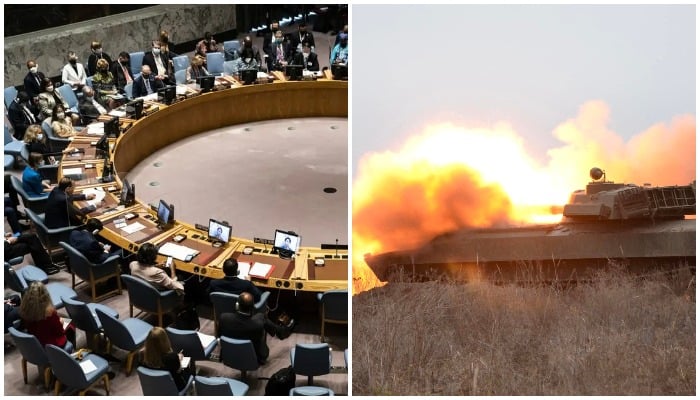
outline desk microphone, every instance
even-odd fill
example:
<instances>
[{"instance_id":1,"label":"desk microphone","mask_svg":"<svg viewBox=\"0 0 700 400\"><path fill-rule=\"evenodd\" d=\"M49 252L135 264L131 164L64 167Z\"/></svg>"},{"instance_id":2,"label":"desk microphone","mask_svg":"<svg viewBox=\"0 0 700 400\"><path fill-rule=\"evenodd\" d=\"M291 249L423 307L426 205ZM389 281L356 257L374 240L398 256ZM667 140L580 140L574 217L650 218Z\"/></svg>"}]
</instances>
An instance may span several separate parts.
<instances>
[{"instance_id":1,"label":"desk microphone","mask_svg":"<svg viewBox=\"0 0 700 400\"><path fill-rule=\"evenodd\" d=\"M336 237L335 243L336 241L335 251L336 249L335 254L335 258L338 258L338 240Z\"/></svg>"}]
</instances>

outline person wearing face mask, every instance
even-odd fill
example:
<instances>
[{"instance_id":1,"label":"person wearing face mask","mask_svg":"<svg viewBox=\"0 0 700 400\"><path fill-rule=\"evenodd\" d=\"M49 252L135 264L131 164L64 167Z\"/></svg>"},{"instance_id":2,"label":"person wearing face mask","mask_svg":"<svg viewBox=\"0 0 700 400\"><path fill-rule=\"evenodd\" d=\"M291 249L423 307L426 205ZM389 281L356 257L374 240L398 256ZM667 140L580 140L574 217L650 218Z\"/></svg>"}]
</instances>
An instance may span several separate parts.
<instances>
[{"instance_id":1,"label":"person wearing face mask","mask_svg":"<svg viewBox=\"0 0 700 400\"><path fill-rule=\"evenodd\" d=\"M290 57L290 53L288 44L284 40L283 36L282 31L278 30L275 34L275 40L273 44L272 44L270 56L268 59L268 71L283 70L287 64Z\"/></svg>"},{"instance_id":2,"label":"person wearing face mask","mask_svg":"<svg viewBox=\"0 0 700 400\"><path fill-rule=\"evenodd\" d=\"M24 91L20 91L17 97L10 105L8 111L8 117L14 129L14 137L19 140L23 139L26 130L29 125L37 123L38 119L38 110L34 107L28 94Z\"/></svg>"},{"instance_id":3,"label":"person wearing face mask","mask_svg":"<svg viewBox=\"0 0 700 400\"><path fill-rule=\"evenodd\" d=\"M242 47L238 51L238 58L242 58L242 54L245 49L251 49L252 51L253 57L257 63L258 67L262 65L262 58L259 50L256 45L254 47L252 39L250 36L246 36L242 43Z\"/></svg>"},{"instance_id":4,"label":"person wearing face mask","mask_svg":"<svg viewBox=\"0 0 700 400\"><path fill-rule=\"evenodd\" d=\"M118 94L118 90L116 88L113 75L109 70L109 65L106 60L101 59L96 62L97 68L97 72L93 77L93 88L94 86L96 100L103 106L109 109L113 109L119 106L120 102L110 97Z\"/></svg>"},{"instance_id":5,"label":"person wearing face mask","mask_svg":"<svg viewBox=\"0 0 700 400\"><path fill-rule=\"evenodd\" d=\"M72 179L64 176L49 194L45 207L45 226L50 229L66 227L70 225L80 225L79 212L73 206L73 201L90 200L95 198L94 194L84 195L86 194L74 194L74 188Z\"/></svg>"},{"instance_id":6,"label":"person wearing face mask","mask_svg":"<svg viewBox=\"0 0 700 400\"><path fill-rule=\"evenodd\" d=\"M88 59L87 68L87 76L93 76L97 71L97 61L101 59L107 60L108 66L112 64L112 60L108 54L103 51L101 42L96 40L92 42L90 47L91 53Z\"/></svg>"},{"instance_id":7,"label":"person wearing face mask","mask_svg":"<svg viewBox=\"0 0 700 400\"><path fill-rule=\"evenodd\" d=\"M269 57L272 52L272 46L275 41L275 33L280 29L278 20L273 20L270 25L270 31L265 34L263 41L263 50L265 54L265 57Z\"/></svg>"},{"instance_id":8,"label":"person wearing face mask","mask_svg":"<svg viewBox=\"0 0 700 400\"><path fill-rule=\"evenodd\" d=\"M52 116L53 114L53 110L57 104L62 105L64 110L69 108L67 103L58 90L55 90L54 85L50 79L46 78L42 81L42 91L38 97L39 115L39 119L43 120ZM77 114L74 122L78 121Z\"/></svg>"},{"instance_id":9,"label":"person wearing face mask","mask_svg":"<svg viewBox=\"0 0 700 400\"><path fill-rule=\"evenodd\" d=\"M343 34L348 35L348 30L349 32L348 25L346 24L341 32L337 33L335 41L334 46L339 44L341 39L340 37L342 33Z\"/></svg>"},{"instance_id":10,"label":"person wearing face mask","mask_svg":"<svg viewBox=\"0 0 700 400\"><path fill-rule=\"evenodd\" d=\"M71 118L66 115L64 109L61 105L56 105L53 111L50 123L54 135L61 138L69 138L74 136L78 133L73 126Z\"/></svg>"},{"instance_id":11,"label":"person wearing face mask","mask_svg":"<svg viewBox=\"0 0 700 400\"><path fill-rule=\"evenodd\" d=\"M79 91L86 83L86 79L87 77L86 72L82 64L78 62L77 56L75 52L69 51L67 56L68 58L68 63L64 67L62 73L62 82L71 86L74 91Z\"/></svg>"},{"instance_id":12,"label":"person wearing face mask","mask_svg":"<svg viewBox=\"0 0 700 400\"><path fill-rule=\"evenodd\" d=\"M120 257L122 253L121 249L112 250L112 245L97 240L96 236L103 228L102 222L98 219L94 218L90 218L82 227L71 232L69 238L70 245L81 253L91 262L95 264L100 264L117 253Z\"/></svg>"},{"instance_id":13,"label":"person wearing face mask","mask_svg":"<svg viewBox=\"0 0 700 400\"><path fill-rule=\"evenodd\" d=\"M211 33L210 32L206 32L203 39L199 41L196 45L195 50L195 54L201 56L206 59L206 53L214 52L218 51L218 46Z\"/></svg>"},{"instance_id":14,"label":"person wearing face mask","mask_svg":"<svg viewBox=\"0 0 700 400\"><path fill-rule=\"evenodd\" d=\"M348 48L348 35L344 33L340 33L340 42L333 48L331 53L330 60L331 64L347 64L349 59Z\"/></svg>"},{"instance_id":15,"label":"person wearing face mask","mask_svg":"<svg viewBox=\"0 0 700 400\"><path fill-rule=\"evenodd\" d=\"M301 22L298 27L298 32L291 36L291 49L297 54L302 51L302 44L306 42L313 52L315 46L315 42L313 34L308 30L305 22Z\"/></svg>"},{"instance_id":16,"label":"person wearing face mask","mask_svg":"<svg viewBox=\"0 0 700 400\"><path fill-rule=\"evenodd\" d=\"M27 66L28 72L24 79L24 89L27 93L31 99L36 99L42 91L42 83L45 78L45 76L42 72L38 71L38 67L37 63L33 60L28 60L26 64Z\"/></svg>"},{"instance_id":17,"label":"person wearing face mask","mask_svg":"<svg viewBox=\"0 0 700 400\"><path fill-rule=\"evenodd\" d=\"M151 72L151 68L147 65L142 65L141 75L134 80L132 89L132 93L134 98L141 97L157 92L157 90L165 86L162 80L157 80Z\"/></svg>"},{"instance_id":18,"label":"person wearing face mask","mask_svg":"<svg viewBox=\"0 0 700 400\"><path fill-rule=\"evenodd\" d=\"M312 71L319 71L320 68L317 55L312 50L310 43L304 42L302 46L302 51L296 54L294 60L293 64L298 65L303 65L305 70Z\"/></svg>"},{"instance_id":19,"label":"person wearing face mask","mask_svg":"<svg viewBox=\"0 0 700 400\"><path fill-rule=\"evenodd\" d=\"M43 180L41 175L38 171L39 167L44 164L44 159L42 154L36 153L30 153L28 162L22 174L22 186L26 193L31 197L36 197L43 196L45 192L49 192L54 188Z\"/></svg>"},{"instance_id":20,"label":"person wearing face mask","mask_svg":"<svg viewBox=\"0 0 700 400\"><path fill-rule=\"evenodd\" d=\"M260 65L254 56L253 49L244 47L241 51L240 57L235 60L233 64L233 73L234 75L239 73L239 71L247 69L259 69Z\"/></svg>"},{"instance_id":21,"label":"person wearing face mask","mask_svg":"<svg viewBox=\"0 0 700 400\"><path fill-rule=\"evenodd\" d=\"M191 83L196 81L196 78L209 75L208 71L206 69L203 65L204 61L201 56L196 55L191 58L190 66L186 70L186 79L187 83Z\"/></svg>"},{"instance_id":22,"label":"person wearing face mask","mask_svg":"<svg viewBox=\"0 0 700 400\"><path fill-rule=\"evenodd\" d=\"M101 115L107 114L107 110L96 100L94 91L90 86L85 86L82 91L83 95L79 102L79 107L80 113L85 123L89 123L97 119Z\"/></svg>"},{"instance_id":23,"label":"person wearing face mask","mask_svg":"<svg viewBox=\"0 0 700 400\"><path fill-rule=\"evenodd\" d=\"M27 127L24 138L24 141L30 153L38 153L43 155L45 164L53 165L57 163L56 156L72 152L75 148L72 146L68 146L60 153L51 152L47 144L47 138L42 129L38 124L34 124Z\"/></svg>"},{"instance_id":24,"label":"person wearing face mask","mask_svg":"<svg viewBox=\"0 0 700 400\"><path fill-rule=\"evenodd\" d=\"M120 94L124 94L124 87L129 83L133 83L133 78L130 67L130 57L129 53L123 51L119 53L117 62L113 63L111 68L111 72L113 76L115 81L115 85Z\"/></svg>"},{"instance_id":25,"label":"person wearing face mask","mask_svg":"<svg viewBox=\"0 0 700 400\"><path fill-rule=\"evenodd\" d=\"M152 50L145 53L142 64L148 66L154 75L154 79L161 81L167 85L174 84L173 73L172 60L168 58L167 54L161 50L161 46L159 41L152 41Z\"/></svg>"}]
</instances>

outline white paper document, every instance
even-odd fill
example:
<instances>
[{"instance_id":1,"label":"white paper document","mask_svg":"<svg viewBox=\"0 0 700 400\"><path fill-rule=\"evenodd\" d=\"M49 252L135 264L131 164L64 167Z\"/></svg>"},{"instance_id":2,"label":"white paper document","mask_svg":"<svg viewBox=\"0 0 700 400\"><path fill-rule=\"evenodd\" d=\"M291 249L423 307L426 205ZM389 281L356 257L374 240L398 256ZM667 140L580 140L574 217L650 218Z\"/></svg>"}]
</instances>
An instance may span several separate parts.
<instances>
[{"instance_id":1,"label":"white paper document","mask_svg":"<svg viewBox=\"0 0 700 400\"><path fill-rule=\"evenodd\" d=\"M104 134L104 123L102 122L97 122L95 123L89 124L87 127L87 134L96 135L100 135Z\"/></svg>"},{"instance_id":2,"label":"white paper document","mask_svg":"<svg viewBox=\"0 0 700 400\"><path fill-rule=\"evenodd\" d=\"M134 223L120 229L123 231L128 235L141 230L145 228L145 226L137 222Z\"/></svg>"},{"instance_id":3,"label":"white paper document","mask_svg":"<svg viewBox=\"0 0 700 400\"><path fill-rule=\"evenodd\" d=\"M196 332L199 337L200 341L202 344L203 349L206 349L216 338L215 336L204 334L198 331Z\"/></svg>"},{"instance_id":4,"label":"white paper document","mask_svg":"<svg viewBox=\"0 0 700 400\"><path fill-rule=\"evenodd\" d=\"M189 368L188 367L190 363L191 357L184 356L180 362L182 370L183 369Z\"/></svg>"},{"instance_id":5,"label":"white paper document","mask_svg":"<svg viewBox=\"0 0 700 400\"><path fill-rule=\"evenodd\" d=\"M121 118L126 117L126 111L120 111L116 109L109 111L108 115L112 116L116 116Z\"/></svg>"},{"instance_id":6,"label":"white paper document","mask_svg":"<svg viewBox=\"0 0 700 400\"><path fill-rule=\"evenodd\" d=\"M155 92L145 96L140 97L145 101L157 101L158 99L158 94L159 93Z\"/></svg>"},{"instance_id":7,"label":"white paper document","mask_svg":"<svg viewBox=\"0 0 700 400\"><path fill-rule=\"evenodd\" d=\"M97 207L103 200L105 196L105 193L103 189L98 187L99 188L91 188L85 189L81 192L86 195L93 194L96 196L93 200L88 200L87 203L91 205L93 205Z\"/></svg>"},{"instance_id":8,"label":"white paper document","mask_svg":"<svg viewBox=\"0 0 700 400\"><path fill-rule=\"evenodd\" d=\"M238 278L245 279L247 279L251 267L250 263L246 262L238 262L238 272L239 270Z\"/></svg>"},{"instance_id":9,"label":"white paper document","mask_svg":"<svg viewBox=\"0 0 700 400\"><path fill-rule=\"evenodd\" d=\"M79 363L81 368L85 374L88 374L92 372L97 370L96 366L94 364L91 360L85 360Z\"/></svg>"},{"instance_id":10,"label":"white paper document","mask_svg":"<svg viewBox=\"0 0 700 400\"><path fill-rule=\"evenodd\" d=\"M63 175L81 175L83 172L82 168L78 167L79 168L64 168L63 171Z\"/></svg>"},{"instance_id":11,"label":"white paper document","mask_svg":"<svg viewBox=\"0 0 700 400\"><path fill-rule=\"evenodd\" d=\"M63 329L65 330L67 327L72 321L72 319L68 318L62 318Z\"/></svg>"},{"instance_id":12,"label":"white paper document","mask_svg":"<svg viewBox=\"0 0 700 400\"><path fill-rule=\"evenodd\" d=\"M191 255L195 255L199 254L199 251L180 245L170 242L163 244L159 249L159 254L167 256L172 257L181 261L185 261L186 258Z\"/></svg>"},{"instance_id":13,"label":"white paper document","mask_svg":"<svg viewBox=\"0 0 700 400\"><path fill-rule=\"evenodd\" d=\"M187 86L182 84L178 84L176 87L176 94L179 95L184 95L188 92L188 88Z\"/></svg>"},{"instance_id":14,"label":"white paper document","mask_svg":"<svg viewBox=\"0 0 700 400\"><path fill-rule=\"evenodd\" d=\"M252 267L249 271L249 275L255 277L261 278L263 279L267 279L270 272L273 267L271 264L262 263L258 262L255 262Z\"/></svg>"}]
</instances>

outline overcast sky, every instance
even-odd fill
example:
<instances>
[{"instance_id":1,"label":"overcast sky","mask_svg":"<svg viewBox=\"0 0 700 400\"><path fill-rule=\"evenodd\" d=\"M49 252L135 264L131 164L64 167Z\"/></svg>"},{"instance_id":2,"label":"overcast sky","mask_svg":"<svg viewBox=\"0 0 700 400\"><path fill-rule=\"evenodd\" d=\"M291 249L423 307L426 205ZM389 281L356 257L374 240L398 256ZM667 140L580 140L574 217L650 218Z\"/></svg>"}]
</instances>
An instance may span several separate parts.
<instances>
[{"instance_id":1,"label":"overcast sky","mask_svg":"<svg viewBox=\"0 0 700 400\"><path fill-rule=\"evenodd\" d=\"M558 144L551 132L558 124L576 116L580 106L588 100L602 100L610 106L610 128L627 139L658 122L668 122L678 114L695 114L695 48L695 6L558 6L554 5L530 6L503 5L497 6L462 5L458 6L390 6L352 5L352 128L353 172L357 171L358 160L367 152L397 149L408 136L420 132L426 124L438 120L459 122L468 125L489 126L498 121L507 121L527 142L529 154L545 161L545 150Z\"/></svg>"}]
</instances>

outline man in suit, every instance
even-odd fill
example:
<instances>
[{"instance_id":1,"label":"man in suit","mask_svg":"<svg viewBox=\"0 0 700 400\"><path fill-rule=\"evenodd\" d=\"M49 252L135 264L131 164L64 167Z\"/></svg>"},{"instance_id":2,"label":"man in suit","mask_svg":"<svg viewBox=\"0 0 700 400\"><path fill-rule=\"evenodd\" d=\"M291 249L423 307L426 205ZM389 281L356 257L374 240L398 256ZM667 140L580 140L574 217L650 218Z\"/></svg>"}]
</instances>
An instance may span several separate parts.
<instances>
[{"instance_id":1,"label":"man in suit","mask_svg":"<svg viewBox=\"0 0 700 400\"><path fill-rule=\"evenodd\" d=\"M79 225L80 222L72 205L72 201L87 200L91 200L95 198L95 194L85 195L86 194L73 195L74 189L72 180L67 177L63 177L59 182L57 186L53 188L48 197L45 208L45 222L46 227L52 229L66 227L71 225L71 218L73 221L72 225Z\"/></svg>"},{"instance_id":2,"label":"man in suit","mask_svg":"<svg viewBox=\"0 0 700 400\"><path fill-rule=\"evenodd\" d=\"M130 57L129 53L123 51L119 54L117 62L113 63L111 67L111 71L115 81L115 85L119 92L120 93L124 94L124 87L129 83L133 82L133 78L130 67Z\"/></svg>"},{"instance_id":3,"label":"man in suit","mask_svg":"<svg viewBox=\"0 0 700 400\"><path fill-rule=\"evenodd\" d=\"M83 95L79 102L79 111L85 122L88 123L96 120L99 116L107 113L107 110L98 102L96 100L94 96L94 90L89 86L85 86L82 91Z\"/></svg>"},{"instance_id":4,"label":"man in suit","mask_svg":"<svg viewBox=\"0 0 700 400\"><path fill-rule=\"evenodd\" d=\"M173 61L169 59L167 54L161 50L161 46L159 41L152 41L153 46L151 51L145 53L142 63L142 65L148 65L155 76L155 80L161 80L165 85L175 84L173 68Z\"/></svg>"},{"instance_id":5,"label":"man in suit","mask_svg":"<svg viewBox=\"0 0 700 400\"><path fill-rule=\"evenodd\" d=\"M314 71L319 71L320 69L317 54L313 52L311 47L308 42L304 42L302 46L302 51L297 53L294 58L293 65L303 65L305 70Z\"/></svg>"},{"instance_id":6,"label":"man in suit","mask_svg":"<svg viewBox=\"0 0 700 400\"><path fill-rule=\"evenodd\" d=\"M35 101L38 97L39 93L42 91L41 84L45 77L43 73L38 71L38 67L37 63L33 60L28 60L26 64L28 69L28 72L24 79L24 89L30 97Z\"/></svg>"},{"instance_id":7,"label":"man in suit","mask_svg":"<svg viewBox=\"0 0 700 400\"><path fill-rule=\"evenodd\" d=\"M269 355L269 349L266 342L266 333L274 336L287 337L280 331L284 329L278 326L265 317L264 313L256 313L254 309L254 300L253 295L247 292L242 292L239 297L237 310L233 310L221 314L219 325L219 331L220 335L241 340L250 340L253 344L259 364L264 365Z\"/></svg>"},{"instance_id":8,"label":"man in suit","mask_svg":"<svg viewBox=\"0 0 700 400\"><path fill-rule=\"evenodd\" d=\"M34 264L49 275L57 273L60 269L52 263L48 254L42 245L36 234L27 233L16 236L10 233L5 233L4 260L7 261L13 258L23 256L30 253Z\"/></svg>"},{"instance_id":9,"label":"man in suit","mask_svg":"<svg viewBox=\"0 0 700 400\"><path fill-rule=\"evenodd\" d=\"M244 279L238 278L238 261L234 258L229 258L224 262L223 269L225 276L223 279L211 279L209 286L209 292L222 292L240 295L241 293L246 292L251 294L254 298L254 302L260 301L261 290L255 286L252 282Z\"/></svg>"},{"instance_id":10,"label":"man in suit","mask_svg":"<svg viewBox=\"0 0 700 400\"><path fill-rule=\"evenodd\" d=\"M155 77L151 72L151 68L147 65L143 65L140 76L134 79L132 89L132 94L134 98L145 96L151 94L155 92L159 89L165 87L163 81L155 78Z\"/></svg>"},{"instance_id":11,"label":"man in suit","mask_svg":"<svg viewBox=\"0 0 700 400\"><path fill-rule=\"evenodd\" d=\"M117 249L110 252L112 245L102 243L96 239L95 235L104 228L101 221L95 218L90 218L87 222L81 229L77 229L71 232L69 238L70 245L81 253L91 262L95 264L101 264L109 258L115 255L122 255L122 249Z\"/></svg>"},{"instance_id":12,"label":"man in suit","mask_svg":"<svg viewBox=\"0 0 700 400\"><path fill-rule=\"evenodd\" d=\"M286 65L291 58L288 44L284 40L282 32L279 29L275 34L275 39L271 46L271 47L268 59L268 71L279 70L283 70Z\"/></svg>"},{"instance_id":13,"label":"man in suit","mask_svg":"<svg viewBox=\"0 0 700 400\"><path fill-rule=\"evenodd\" d=\"M302 51L302 46L305 42L309 44L312 51L315 47L315 41L312 33L307 30L306 22L301 22L298 27L298 33L291 36L291 50L296 54Z\"/></svg>"},{"instance_id":14,"label":"man in suit","mask_svg":"<svg viewBox=\"0 0 700 400\"><path fill-rule=\"evenodd\" d=\"M39 122L38 116L38 112L31 102L29 95L24 91L19 92L17 97L10 105L8 111L8 117L14 129L14 137L19 140L23 139L26 130L28 126Z\"/></svg>"}]
</instances>

